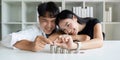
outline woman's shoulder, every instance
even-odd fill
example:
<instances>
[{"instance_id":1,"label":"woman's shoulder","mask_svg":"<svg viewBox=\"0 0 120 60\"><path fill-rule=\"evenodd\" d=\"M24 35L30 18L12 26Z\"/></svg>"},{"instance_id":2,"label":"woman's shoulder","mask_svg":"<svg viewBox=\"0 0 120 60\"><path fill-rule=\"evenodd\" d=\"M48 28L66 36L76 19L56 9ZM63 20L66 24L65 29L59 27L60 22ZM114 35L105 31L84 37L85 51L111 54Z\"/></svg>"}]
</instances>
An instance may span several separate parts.
<instances>
[{"instance_id":1,"label":"woman's shoulder","mask_svg":"<svg viewBox=\"0 0 120 60\"><path fill-rule=\"evenodd\" d=\"M91 17L88 17L84 18L84 20L88 20L88 22L92 22L99 23L101 22L96 18Z\"/></svg>"}]
</instances>

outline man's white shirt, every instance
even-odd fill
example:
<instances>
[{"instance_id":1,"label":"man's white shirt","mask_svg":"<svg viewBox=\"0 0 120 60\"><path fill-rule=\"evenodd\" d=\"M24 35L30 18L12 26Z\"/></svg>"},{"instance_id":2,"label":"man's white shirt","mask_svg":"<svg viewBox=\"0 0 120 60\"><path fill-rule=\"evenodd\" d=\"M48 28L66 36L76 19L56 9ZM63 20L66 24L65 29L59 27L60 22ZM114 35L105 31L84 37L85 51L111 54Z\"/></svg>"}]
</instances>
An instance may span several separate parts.
<instances>
[{"instance_id":1,"label":"man's white shirt","mask_svg":"<svg viewBox=\"0 0 120 60\"><path fill-rule=\"evenodd\" d=\"M4 46L11 48L15 48L13 45L18 41L20 41L24 39L31 41L34 41L36 37L36 36L40 35L46 37L45 33L43 31L40 27L38 23L37 25L30 26L32 27L18 32L14 32L4 37L3 38L1 42Z\"/></svg>"}]
</instances>

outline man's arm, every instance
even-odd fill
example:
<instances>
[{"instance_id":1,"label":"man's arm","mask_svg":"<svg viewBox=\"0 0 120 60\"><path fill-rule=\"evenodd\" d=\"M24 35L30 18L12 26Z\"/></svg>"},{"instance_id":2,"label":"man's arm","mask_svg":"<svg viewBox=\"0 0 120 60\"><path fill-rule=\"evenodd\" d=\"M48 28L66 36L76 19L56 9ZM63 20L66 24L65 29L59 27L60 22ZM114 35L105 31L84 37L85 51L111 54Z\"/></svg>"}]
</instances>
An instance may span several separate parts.
<instances>
[{"instance_id":1,"label":"man's arm","mask_svg":"<svg viewBox=\"0 0 120 60\"><path fill-rule=\"evenodd\" d=\"M24 50L32 51L33 47L33 42L32 42L28 40L24 39L24 40L19 41L14 44L13 46L14 46L19 49Z\"/></svg>"},{"instance_id":2,"label":"man's arm","mask_svg":"<svg viewBox=\"0 0 120 60\"><path fill-rule=\"evenodd\" d=\"M17 49L18 48L22 50L35 51L39 51L43 49L47 43L50 43L50 40L52 42L56 40L61 34L62 36L62 33L58 32L56 33L55 33L49 36L49 38L46 38L42 36L37 36L34 42L32 42L26 39L24 39L15 43L14 45ZM73 40L77 40L81 41L90 40L89 36L85 35L71 35L73 39Z\"/></svg>"},{"instance_id":3,"label":"man's arm","mask_svg":"<svg viewBox=\"0 0 120 60\"><path fill-rule=\"evenodd\" d=\"M28 40L24 39L15 43L14 45L17 49L18 48L22 50L35 51L39 51L43 49L47 43L51 42L46 38L42 36L37 36L34 42L32 42Z\"/></svg>"}]
</instances>

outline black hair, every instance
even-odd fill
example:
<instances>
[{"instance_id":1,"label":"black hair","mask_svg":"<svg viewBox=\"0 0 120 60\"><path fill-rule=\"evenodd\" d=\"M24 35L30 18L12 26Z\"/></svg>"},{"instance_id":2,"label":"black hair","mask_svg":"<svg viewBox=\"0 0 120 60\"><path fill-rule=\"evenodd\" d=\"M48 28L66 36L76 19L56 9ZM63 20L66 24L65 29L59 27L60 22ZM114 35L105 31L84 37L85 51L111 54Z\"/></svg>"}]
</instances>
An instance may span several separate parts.
<instances>
[{"instance_id":1,"label":"black hair","mask_svg":"<svg viewBox=\"0 0 120 60\"><path fill-rule=\"evenodd\" d=\"M81 18L71 11L69 10L63 10L62 12L57 15L56 19L55 23L56 21L56 25L58 25L61 19L62 20L68 18L72 19L74 15L77 19L77 21L79 24L83 24L87 22L88 20L83 19L85 18Z\"/></svg>"},{"instance_id":2,"label":"black hair","mask_svg":"<svg viewBox=\"0 0 120 60\"><path fill-rule=\"evenodd\" d=\"M46 2L38 5L38 10L39 16L41 16L45 17L47 12L49 13L49 17L53 17L52 18L57 16L58 12L59 14L59 9L57 5L53 2Z\"/></svg>"}]
</instances>

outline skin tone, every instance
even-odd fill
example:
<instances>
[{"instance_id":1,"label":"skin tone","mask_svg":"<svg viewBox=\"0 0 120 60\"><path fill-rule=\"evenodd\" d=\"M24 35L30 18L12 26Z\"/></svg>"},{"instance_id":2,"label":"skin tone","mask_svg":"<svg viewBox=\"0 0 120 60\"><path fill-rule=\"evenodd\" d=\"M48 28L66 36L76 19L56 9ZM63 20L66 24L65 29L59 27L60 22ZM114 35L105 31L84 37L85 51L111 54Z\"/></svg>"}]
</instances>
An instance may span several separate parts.
<instances>
[{"instance_id":1,"label":"skin tone","mask_svg":"<svg viewBox=\"0 0 120 60\"><path fill-rule=\"evenodd\" d=\"M67 34L77 35L78 32L82 31L85 27L87 25L83 24L79 24L77 21L77 19L74 15L72 19L70 19L68 18L60 21L59 23L59 27ZM81 49L90 49L102 47L103 43L103 39L102 32L101 24L99 23L97 23L94 27L94 34L93 32L94 36L93 39L90 40L89 38L89 40L81 41L82 44ZM71 49L76 49L77 48L77 44L73 42L73 38L72 40L71 36L67 35L69 36L61 37L60 37L56 40L60 40L63 42L59 43L55 42L55 44L64 48Z\"/></svg>"},{"instance_id":2,"label":"skin tone","mask_svg":"<svg viewBox=\"0 0 120 60\"><path fill-rule=\"evenodd\" d=\"M37 36L34 42L28 41L30 40L24 39L19 41L14 44L15 47L20 49L23 50L34 51L38 51L42 50L45 46L47 44L54 44L52 42L58 38L60 37L58 36L62 34L60 33L56 33L52 34L49 38L46 38L42 36ZM40 16L39 18L39 22L41 27L46 34L51 34L52 32L55 28L55 18L50 18L48 14L50 13L46 13L46 16L42 17L44 16ZM89 36L85 35L71 35L74 40L82 40L80 41L84 40L88 40L91 38Z\"/></svg>"},{"instance_id":3,"label":"skin tone","mask_svg":"<svg viewBox=\"0 0 120 60\"><path fill-rule=\"evenodd\" d=\"M47 12L45 17L42 16L38 19L40 19L39 22L41 27L46 34L51 34L52 32L55 28L55 18L50 18L49 16L49 12L48 14Z\"/></svg>"},{"instance_id":4,"label":"skin tone","mask_svg":"<svg viewBox=\"0 0 120 60\"><path fill-rule=\"evenodd\" d=\"M30 40L24 39L19 41L14 44L15 47L23 50L35 51L39 51L43 49L44 48L46 44L53 44L50 42L51 41L46 38L42 36L37 36L34 42L28 41ZM40 16L39 18L39 22L41 27L46 34L51 34L52 32L55 28L55 18L48 17L50 16L48 14L50 13L46 13L46 16L42 17L44 16Z\"/></svg>"}]
</instances>

